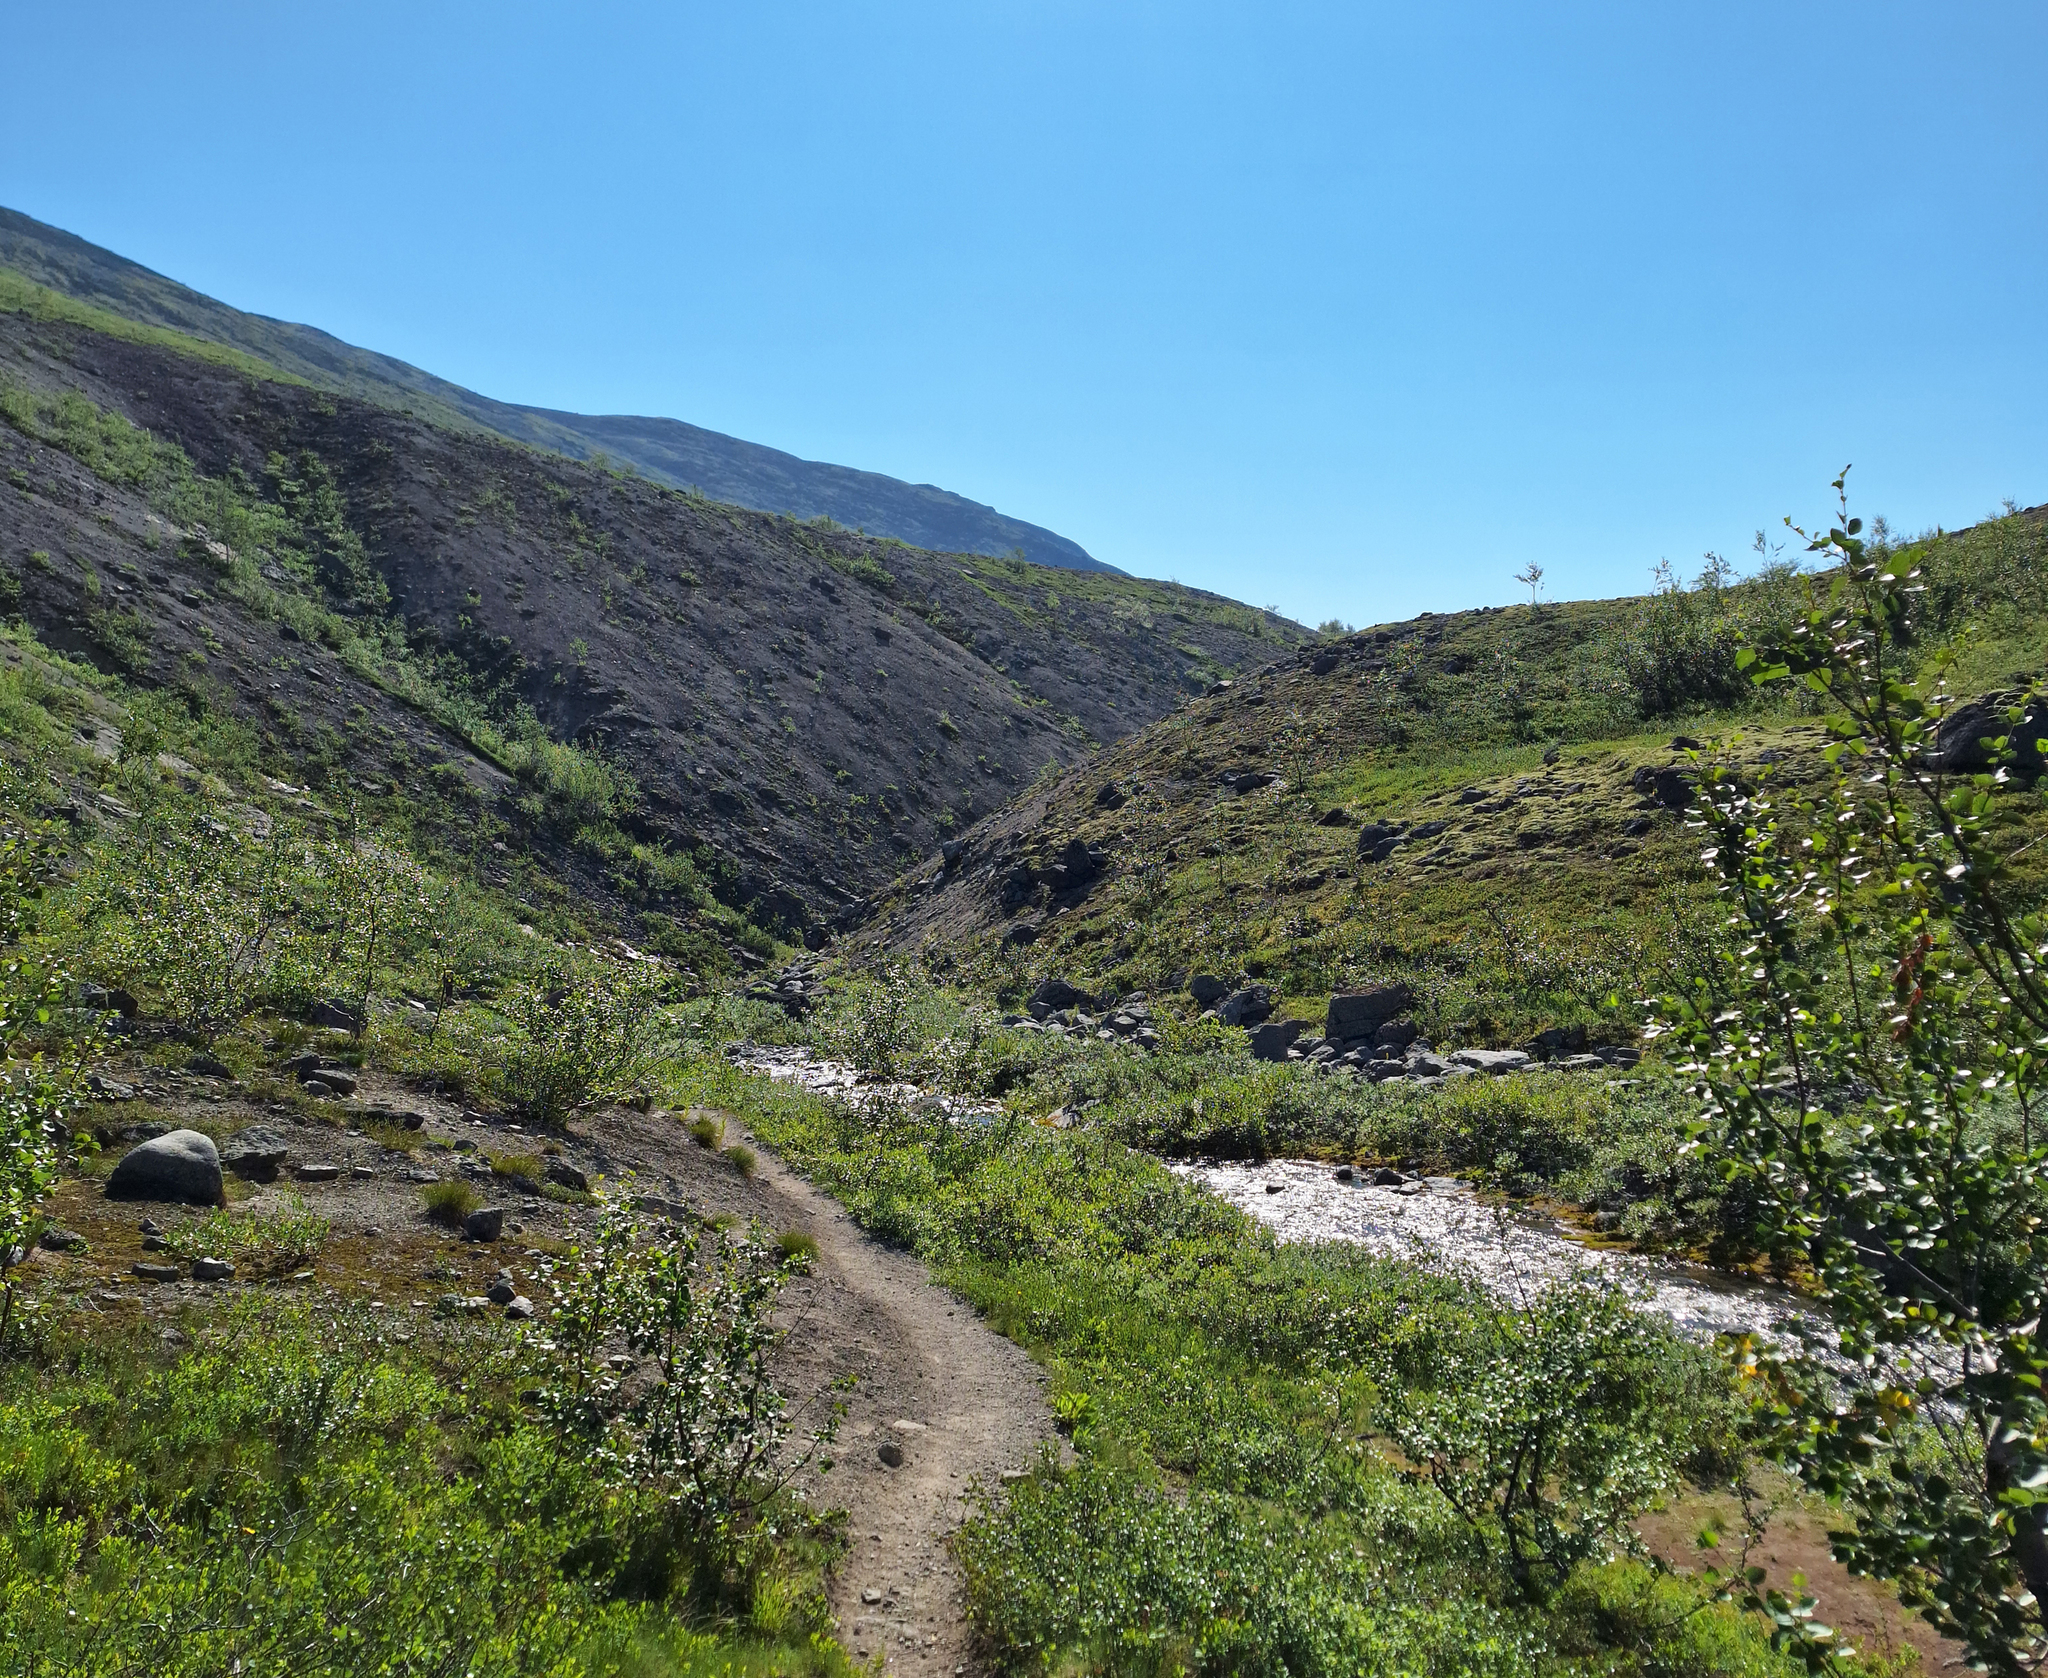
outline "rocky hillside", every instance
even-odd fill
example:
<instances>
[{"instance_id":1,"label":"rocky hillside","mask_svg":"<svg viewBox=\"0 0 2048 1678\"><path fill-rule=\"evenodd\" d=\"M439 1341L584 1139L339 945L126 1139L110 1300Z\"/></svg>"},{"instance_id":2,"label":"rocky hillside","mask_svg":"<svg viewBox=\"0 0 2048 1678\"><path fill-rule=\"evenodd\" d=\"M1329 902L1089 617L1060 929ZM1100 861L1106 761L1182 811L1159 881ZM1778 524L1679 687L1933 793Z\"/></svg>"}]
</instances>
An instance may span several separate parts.
<instances>
[{"instance_id":1,"label":"rocky hillside","mask_svg":"<svg viewBox=\"0 0 2048 1678\"><path fill-rule=\"evenodd\" d=\"M1114 571L1069 538L935 486L905 482L873 472L813 461L677 420L642 416L591 416L508 403L480 395L391 357L358 348L319 330L237 310L86 241L9 209L0 208L0 266L27 281L136 324L171 330L236 350L316 386L419 415L454 429L477 429L579 459L601 456L673 488L693 489L709 498L805 519L824 516L851 527L929 548L992 555L1020 554L1037 564L1088 571Z\"/></svg>"},{"instance_id":2,"label":"rocky hillside","mask_svg":"<svg viewBox=\"0 0 2048 1678\"><path fill-rule=\"evenodd\" d=\"M1634 1001L1656 983L1709 908L1687 819L1694 747L1719 734L1742 762L1775 762L1781 779L1817 773L1824 731L1794 697L1762 704L1733 669L1734 634L1765 632L1803 606L1811 580L1783 569L1744 586L1712 580L1647 598L1428 616L1296 649L1122 742L970 830L948 860L911 871L883 900L863 939L869 952L908 952L1020 1005L1046 977L1098 997L1184 995L1192 978L1263 988L1275 1014L1321 1030L1331 994L1386 985L1412 988L1421 1026L1437 1044L1527 1045L1546 1032L1578 1049L1631 1038ZM1949 651L1954 692L2009 692L2039 676L2048 623L2048 508L1924 541L1924 619L1916 629L1923 671ZM2014 833L2015 866L2023 878L2043 872L2031 830Z\"/></svg>"},{"instance_id":3,"label":"rocky hillside","mask_svg":"<svg viewBox=\"0 0 2048 1678\"><path fill-rule=\"evenodd\" d=\"M231 365L167 334L143 343L22 310L1 313L0 562L21 614L49 642L154 685L173 686L251 725L284 765L323 757L377 765L371 781L456 752L472 784L499 789L520 765L461 729L459 711L510 737L537 721L547 740L577 742L633 780L632 819L665 842L699 848L738 894L792 929L841 916L866 892L1056 767L1165 714L1225 673L1306 639L1299 627L1226 600L1170 585L925 551L707 501L654 483ZM420 697L422 678L456 708Z\"/></svg>"}]
</instances>

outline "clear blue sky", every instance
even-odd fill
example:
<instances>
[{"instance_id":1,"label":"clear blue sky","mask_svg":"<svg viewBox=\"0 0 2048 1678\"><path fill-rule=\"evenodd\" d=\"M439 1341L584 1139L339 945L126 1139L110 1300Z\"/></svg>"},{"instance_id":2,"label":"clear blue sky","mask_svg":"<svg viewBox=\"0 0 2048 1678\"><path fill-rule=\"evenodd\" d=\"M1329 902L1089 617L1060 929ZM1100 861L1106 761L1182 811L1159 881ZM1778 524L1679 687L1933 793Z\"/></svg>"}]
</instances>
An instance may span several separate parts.
<instances>
[{"instance_id":1,"label":"clear blue sky","mask_svg":"<svg viewBox=\"0 0 2048 1678\"><path fill-rule=\"evenodd\" d=\"M1217 589L1307 619L1369 620L1513 599L1512 572L1535 559L1556 598L1638 591L1659 557L1743 556L1753 529L1825 507L1827 479L1849 460L1862 507L1912 529L2048 499L2048 5L2018 4L1199 4L1023 3L512 5L21 4L7 13L0 198L244 308L312 323L498 397L586 411L669 414L803 454L940 484L1066 533L1112 564Z\"/></svg>"}]
</instances>

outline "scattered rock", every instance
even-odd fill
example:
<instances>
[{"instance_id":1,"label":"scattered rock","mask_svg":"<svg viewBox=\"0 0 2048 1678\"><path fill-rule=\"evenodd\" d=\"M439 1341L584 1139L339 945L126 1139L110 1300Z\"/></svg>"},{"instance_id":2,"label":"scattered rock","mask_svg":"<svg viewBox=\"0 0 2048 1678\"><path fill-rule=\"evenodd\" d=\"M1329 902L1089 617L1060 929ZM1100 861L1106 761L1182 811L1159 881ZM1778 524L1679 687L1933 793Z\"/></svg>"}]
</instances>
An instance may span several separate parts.
<instances>
[{"instance_id":1,"label":"scattered rock","mask_svg":"<svg viewBox=\"0 0 2048 1678\"><path fill-rule=\"evenodd\" d=\"M1109 810L1121 808L1128 800L1128 796L1122 787L1114 780L1104 784L1096 793L1093 801L1096 807Z\"/></svg>"},{"instance_id":2,"label":"scattered rock","mask_svg":"<svg viewBox=\"0 0 2048 1678\"><path fill-rule=\"evenodd\" d=\"M131 1273L141 1279L156 1283L172 1283L184 1279L184 1272L180 1266L141 1261L131 1264Z\"/></svg>"},{"instance_id":3,"label":"scattered rock","mask_svg":"<svg viewBox=\"0 0 2048 1678\"><path fill-rule=\"evenodd\" d=\"M1186 989L1189 995L1200 1006L1206 1008L1216 1005L1230 993L1230 987L1222 980L1209 974L1198 974L1189 978Z\"/></svg>"},{"instance_id":4,"label":"scattered rock","mask_svg":"<svg viewBox=\"0 0 2048 1678\"><path fill-rule=\"evenodd\" d=\"M308 1015L309 1023L321 1028L346 1031L352 1034L360 1034L364 1023L360 1015L339 1001L328 999L314 1004Z\"/></svg>"},{"instance_id":5,"label":"scattered rock","mask_svg":"<svg viewBox=\"0 0 2048 1678\"><path fill-rule=\"evenodd\" d=\"M236 1268L231 1262L213 1257L202 1257L194 1262L192 1271L193 1279L205 1283L232 1281L236 1274Z\"/></svg>"},{"instance_id":6,"label":"scattered rock","mask_svg":"<svg viewBox=\"0 0 2048 1678\"><path fill-rule=\"evenodd\" d=\"M79 995L80 1006L97 1011L118 1013L124 1019L134 1020L140 1010L137 1000L131 993L122 988L87 984L81 987Z\"/></svg>"},{"instance_id":7,"label":"scattered rock","mask_svg":"<svg viewBox=\"0 0 2048 1678\"><path fill-rule=\"evenodd\" d=\"M486 1207L471 1212L463 1221L462 1230L465 1237L473 1241L494 1242L502 1235L506 1214L502 1208Z\"/></svg>"},{"instance_id":8,"label":"scattered rock","mask_svg":"<svg viewBox=\"0 0 2048 1678\"><path fill-rule=\"evenodd\" d=\"M1624 823L1620 831L1622 836L1633 838L1641 837L1652 830L1655 822L1648 816L1637 816Z\"/></svg>"},{"instance_id":9,"label":"scattered rock","mask_svg":"<svg viewBox=\"0 0 2048 1678\"><path fill-rule=\"evenodd\" d=\"M1281 1061L1286 1059L1289 1050L1307 1028L1307 1022L1299 1020L1282 1020L1265 1022L1251 1031L1250 1046L1254 1058L1269 1061Z\"/></svg>"},{"instance_id":10,"label":"scattered rock","mask_svg":"<svg viewBox=\"0 0 2048 1678\"><path fill-rule=\"evenodd\" d=\"M529 1320L534 1314L534 1307L531 1301L523 1296L516 1296L505 1305L505 1316L512 1320Z\"/></svg>"},{"instance_id":11,"label":"scattered rock","mask_svg":"<svg viewBox=\"0 0 2048 1678\"><path fill-rule=\"evenodd\" d=\"M1271 1196L1284 1192L1286 1185L1281 1182L1270 1182L1264 1183L1264 1191Z\"/></svg>"},{"instance_id":12,"label":"scattered rock","mask_svg":"<svg viewBox=\"0 0 2048 1678\"><path fill-rule=\"evenodd\" d=\"M1462 1049L1453 1053L1449 1058L1452 1065L1467 1067L1475 1071L1491 1074L1498 1074L1521 1069L1531 1064L1531 1055L1521 1050Z\"/></svg>"},{"instance_id":13,"label":"scattered rock","mask_svg":"<svg viewBox=\"0 0 2048 1678\"><path fill-rule=\"evenodd\" d=\"M1391 1167L1382 1166L1373 1171L1368 1180L1373 1186L1397 1187L1408 1180L1403 1173Z\"/></svg>"},{"instance_id":14,"label":"scattered rock","mask_svg":"<svg viewBox=\"0 0 2048 1678\"><path fill-rule=\"evenodd\" d=\"M1034 1018L1042 1021L1058 1011L1073 1008L1092 1010L1096 1005L1091 996L1058 977L1047 977L1033 992L1027 1003L1027 1009Z\"/></svg>"},{"instance_id":15,"label":"scattered rock","mask_svg":"<svg viewBox=\"0 0 2048 1678\"><path fill-rule=\"evenodd\" d=\"M87 1245L86 1238L79 1233L59 1225L46 1225L38 1236L38 1245L45 1250L56 1252L66 1252L81 1249Z\"/></svg>"},{"instance_id":16,"label":"scattered rock","mask_svg":"<svg viewBox=\"0 0 2048 1678\"><path fill-rule=\"evenodd\" d=\"M216 1206L222 1202L223 1184L220 1160L214 1141L198 1131L181 1128L143 1142L131 1149L114 1167L105 1190L108 1198L179 1201Z\"/></svg>"},{"instance_id":17,"label":"scattered rock","mask_svg":"<svg viewBox=\"0 0 2048 1678\"><path fill-rule=\"evenodd\" d=\"M1345 809L1338 807L1327 811L1318 817L1316 825L1323 827L1341 827L1351 825L1352 817Z\"/></svg>"},{"instance_id":18,"label":"scattered rock","mask_svg":"<svg viewBox=\"0 0 2048 1678\"><path fill-rule=\"evenodd\" d=\"M85 1083L88 1094L94 1100L104 1102L122 1102L134 1100L137 1093L134 1086L93 1072L86 1077Z\"/></svg>"},{"instance_id":19,"label":"scattered rock","mask_svg":"<svg viewBox=\"0 0 2048 1678\"><path fill-rule=\"evenodd\" d=\"M560 1187L579 1192L588 1192L589 1180L585 1173L564 1159L556 1158L548 1161L546 1175L548 1181Z\"/></svg>"},{"instance_id":20,"label":"scattered rock","mask_svg":"<svg viewBox=\"0 0 2048 1678\"><path fill-rule=\"evenodd\" d=\"M1418 1195L1428 1192L1428 1185L1424 1180L1417 1178L1410 1178L1403 1181L1396 1189L1396 1193L1406 1196Z\"/></svg>"},{"instance_id":21,"label":"scattered rock","mask_svg":"<svg viewBox=\"0 0 2048 1678\"><path fill-rule=\"evenodd\" d=\"M311 1183L325 1183L337 1181L341 1175L341 1167L335 1164L322 1162L303 1164L296 1169L295 1176L301 1181Z\"/></svg>"},{"instance_id":22,"label":"scattered rock","mask_svg":"<svg viewBox=\"0 0 2048 1678\"><path fill-rule=\"evenodd\" d=\"M1379 1026L1373 1033L1372 1042L1376 1048L1404 1050L1419 1038L1419 1028L1414 1021L1406 1019L1393 1019Z\"/></svg>"},{"instance_id":23,"label":"scattered rock","mask_svg":"<svg viewBox=\"0 0 2048 1678\"><path fill-rule=\"evenodd\" d=\"M902 1466L906 1459L902 1447L891 1439L882 1443L877 1449L877 1456L884 1465L893 1469Z\"/></svg>"},{"instance_id":24,"label":"scattered rock","mask_svg":"<svg viewBox=\"0 0 2048 1678\"><path fill-rule=\"evenodd\" d=\"M493 1304L502 1306L510 1304L518 1295L517 1290L510 1281L502 1278L493 1282L486 1292L485 1297Z\"/></svg>"},{"instance_id":25,"label":"scattered rock","mask_svg":"<svg viewBox=\"0 0 2048 1678\"><path fill-rule=\"evenodd\" d=\"M1261 984L1255 984L1238 991L1227 997L1217 1008L1218 1017L1224 1025L1249 1027L1265 1021L1273 1012L1274 994L1271 987Z\"/></svg>"},{"instance_id":26,"label":"scattered rock","mask_svg":"<svg viewBox=\"0 0 2048 1678\"><path fill-rule=\"evenodd\" d=\"M1552 1027L1538 1033L1527 1045L1528 1052L1539 1060L1550 1062L1582 1053L1586 1045L1586 1032L1583 1024L1570 1027Z\"/></svg>"},{"instance_id":27,"label":"scattered rock","mask_svg":"<svg viewBox=\"0 0 2048 1678\"><path fill-rule=\"evenodd\" d=\"M1219 777L1223 785L1237 795L1241 796L1275 784L1280 778L1276 773L1258 770L1234 770L1225 772Z\"/></svg>"},{"instance_id":28,"label":"scattered rock","mask_svg":"<svg viewBox=\"0 0 2048 1678\"><path fill-rule=\"evenodd\" d=\"M219 1079L232 1079L234 1075L232 1069L215 1055L203 1052L197 1052L187 1057L186 1070L197 1075Z\"/></svg>"},{"instance_id":29,"label":"scattered rock","mask_svg":"<svg viewBox=\"0 0 2048 1678\"><path fill-rule=\"evenodd\" d=\"M1404 982L1370 991L1333 994L1327 1006L1325 1033L1327 1039L1337 1044L1371 1039L1380 1027L1407 1011L1413 1002L1413 994Z\"/></svg>"},{"instance_id":30,"label":"scattered rock","mask_svg":"<svg viewBox=\"0 0 2048 1678\"><path fill-rule=\"evenodd\" d=\"M276 1131L266 1126L256 1125L237 1133L221 1148L221 1161L224 1168L249 1180L267 1182L276 1178L288 1152L288 1141Z\"/></svg>"}]
</instances>

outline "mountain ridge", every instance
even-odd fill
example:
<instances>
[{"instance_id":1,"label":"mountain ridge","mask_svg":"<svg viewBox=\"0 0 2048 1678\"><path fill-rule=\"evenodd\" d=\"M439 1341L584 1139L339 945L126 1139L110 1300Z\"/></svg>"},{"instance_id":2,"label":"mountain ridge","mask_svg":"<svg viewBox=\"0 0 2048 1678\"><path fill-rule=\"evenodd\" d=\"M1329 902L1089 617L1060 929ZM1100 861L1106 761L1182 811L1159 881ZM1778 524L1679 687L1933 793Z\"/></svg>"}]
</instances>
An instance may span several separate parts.
<instances>
[{"instance_id":1,"label":"mountain ridge","mask_svg":"<svg viewBox=\"0 0 2048 1678\"><path fill-rule=\"evenodd\" d=\"M350 344L318 328L239 310L82 238L0 205L0 267L67 297L129 319L242 351L302 380L459 429L477 429L574 458L622 464L671 488L693 490L711 499L803 519L826 518L873 535L896 537L918 547L996 557L1016 553L1033 562L1070 570L1121 573L1062 535L942 488L796 455L672 418L628 415L586 415L489 398L392 356Z\"/></svg>"}]
</instances>

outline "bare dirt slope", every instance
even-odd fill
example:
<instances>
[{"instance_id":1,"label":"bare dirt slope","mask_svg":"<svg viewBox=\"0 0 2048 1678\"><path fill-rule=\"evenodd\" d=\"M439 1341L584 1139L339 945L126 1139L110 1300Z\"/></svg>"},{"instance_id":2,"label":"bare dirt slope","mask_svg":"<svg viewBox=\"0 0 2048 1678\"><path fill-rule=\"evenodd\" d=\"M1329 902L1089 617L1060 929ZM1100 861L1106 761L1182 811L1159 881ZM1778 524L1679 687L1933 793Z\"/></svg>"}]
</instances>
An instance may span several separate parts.
<instances>
[{"instance_id":1,"label":"bare dirt slope","mask_svg":"<svg viewBox=\"0 0 2048 1678\"><path fill-rule=\"evenodd\" d=\"M822 1392L843 1374L857 1377L830 1469L805 1487L818 1506L846 1508L851 1545L831 1584L831 1601L847 1647L897 1673L948 1674L971 1667L962 1578L946 1544L976 1483L999 1489L1003 1472L1028 1467L1053 1432L1037 1365L930 1278L917 1259L867 1238L835 1203L762 1149L753 1176L688 1136L685 1115L612 1109L593 1114L551 1145L601 1187L707 1218L734 1216L817 1239L814 1267L785 1291L780 1385L796 1401ZM140 1282L131 1267L166 1258L143 1247L145 1219L168 1230L197 1209L105 1199L97 1177L65 1184L51 1209L54 1220L87 1238L80 1252L37 1251L31 1263L43 1291L83 1311L163 1319L168 1334L185 1310L233 1291L288 1288L402 1312L450 1295L477 1297L501 1269L545 1310L537 1264L588 1232L593 1208L525 1193L489 1175L486 1156L535 1152L544 1141L495 1117L415 1093L385 1075L365 1073L354 1101L315 1101L260 1076L234 1082L136 1062L109 1072L133 1082L137 1097L92 1111L108 1141L101 1172L127 1148L121 1134L138 1125L189 1125L225 1140L257 1123L283 1137L290 1148L276 1183L230 1181L233 1204L255 1211L295 1196L333 1221L333 1236L305 1274L216 1285ZM495 1243L460 1241L423 1217L421 1194L425 1177L475 1179L486 1199L507 1211L505 1235ZM301 1173L324 1164L341 1168L338 1181L307 1180ZM725 1143L750 1141L737 1121L726 1118Z\"/></svg>"}]
</instances>

